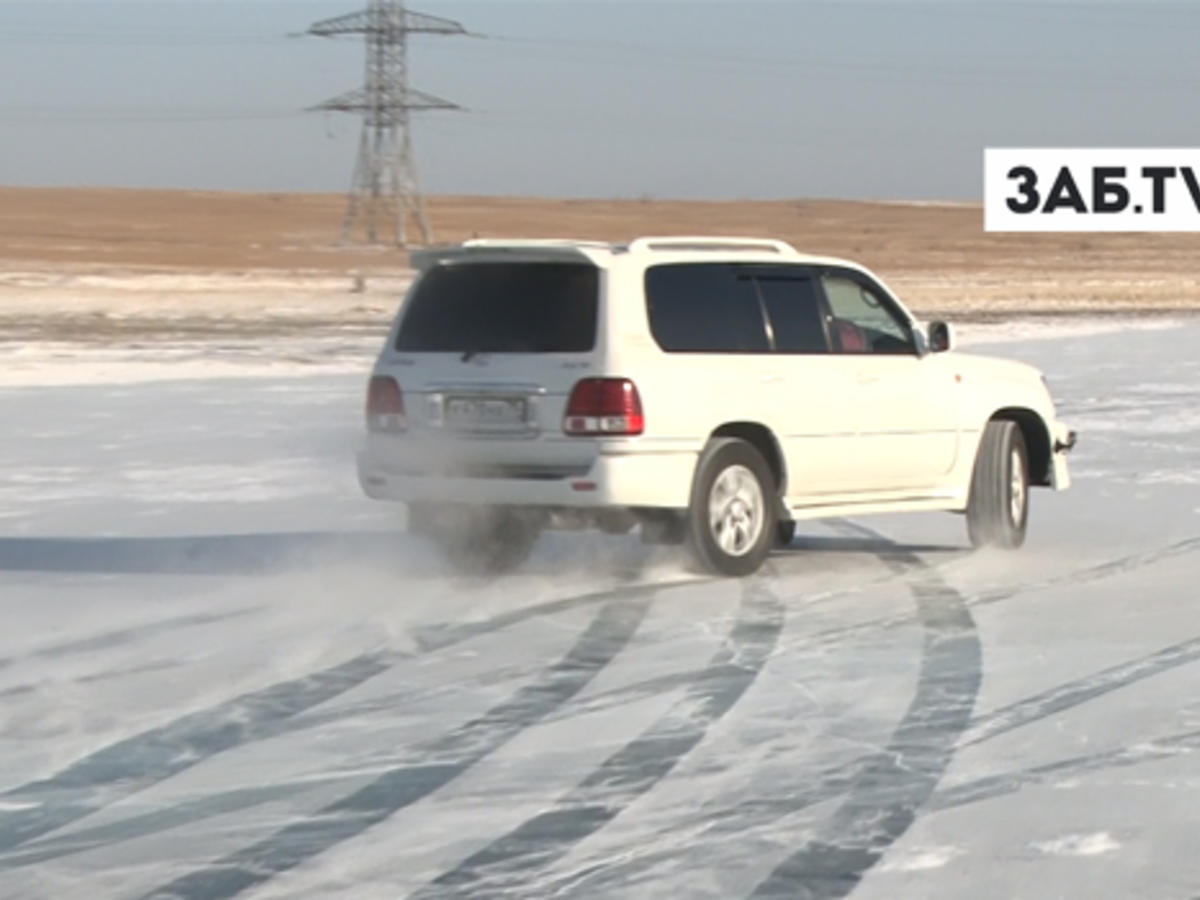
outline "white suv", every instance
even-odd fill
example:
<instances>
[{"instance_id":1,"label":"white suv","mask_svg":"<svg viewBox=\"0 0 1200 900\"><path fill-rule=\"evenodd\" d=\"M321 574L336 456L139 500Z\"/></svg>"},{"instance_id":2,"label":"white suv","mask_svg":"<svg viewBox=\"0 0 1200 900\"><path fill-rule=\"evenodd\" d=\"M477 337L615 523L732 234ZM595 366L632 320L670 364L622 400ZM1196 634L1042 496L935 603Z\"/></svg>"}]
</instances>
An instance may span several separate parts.
<instances>
[{"instance_id":1,"label":"white suv","mask_svg":"<svg viewBox=\"0 0 1200 900\"><path fill-rule=\"evenodd\" d=\"M410 529L429 534L462 561L497 571L521 562L544 527L596 527L620 533L639 525L647 541L686 543L703 568L732 576L753 573L776 544L790 542L797 519L852 514L936 510L965 512L971 543L1018 547L1025 537L1029 486L1068 487L1066 456L1075 438L1059 421L1041 374L1024 364L952 352L952 329L939 321L924 329L868 270L846 261L802 255L781 241L737 238L655 237L620 245L575 241L476 241L414 254L418 271L372 374L367 399L367 441L359 457L359 479L369 497L408 503Z\"/></svg>"}]
</instances>

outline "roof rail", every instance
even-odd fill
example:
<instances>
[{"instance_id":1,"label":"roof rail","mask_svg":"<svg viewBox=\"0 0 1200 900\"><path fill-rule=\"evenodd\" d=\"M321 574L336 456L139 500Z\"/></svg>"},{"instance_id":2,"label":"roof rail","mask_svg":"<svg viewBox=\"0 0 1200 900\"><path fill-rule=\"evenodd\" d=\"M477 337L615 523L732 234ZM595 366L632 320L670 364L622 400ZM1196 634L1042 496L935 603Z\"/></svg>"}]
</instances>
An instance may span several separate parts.
<instances>
[{"instance_id":1,"label":"roof rail","mask_svg":"<svg viewBox=\"0 0 1200 900\"><path fill-rule=\"evenodd\" d=\"M627 246L630 253L659 250L758 250L790 255L795 255L797 251L788 243L776 239L731 237L695 236L663 236L659 237L641 237L634 240Z\"/></svg>"}]
</instances>

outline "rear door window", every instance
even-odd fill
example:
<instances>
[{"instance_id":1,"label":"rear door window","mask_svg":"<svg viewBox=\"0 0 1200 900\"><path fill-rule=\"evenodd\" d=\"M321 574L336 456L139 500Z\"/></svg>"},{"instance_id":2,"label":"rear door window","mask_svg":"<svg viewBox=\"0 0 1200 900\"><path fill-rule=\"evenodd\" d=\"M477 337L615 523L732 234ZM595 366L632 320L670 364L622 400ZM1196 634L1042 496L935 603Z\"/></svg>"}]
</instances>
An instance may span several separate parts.
<instances>
[{"instance_id":1,"label":"rear door window","mask_svg":"<svg viewBox=\"0 0 1200 900\"><path fill-rule=\"evenodd\" d=\"M761 353L770 351L762 308L752 279L741 277L737 266L717 263L669 264L650 267L645 272L645 289L647 309L652 335L661 348L669 352Z\"/></svg>"},{"instance_id":2,"label":"rear door window","mask_svg":"<svg viewBox=\"0 0 1200 900\"><path fill-rule=\"evenodd\" d=\"M827 352L828 345L817 286L814 278L804 268L779 266L757 272L755 278L771 327L771 334L776 352L802 354Z\"/></svg>"},{"instance_id":3,"label":"rear door window","mask_svg":"<svg viewBox=\"0 0 1200 900\"><path fill-rule=\"evenodd\" d=\"M590 351L596 346L599 270L585 263L532 262L528 263L472 263L439 265L425 272L407 301L394 346L402 352L510 353L574 353Z\"/></svg>"},{"instance_id":4,"label":"rear door window","mask_svg":"<svg viewBox=\"0 0 1200 900\"><path fill-rule=\"evenodd\" d=\"M819 292L813 275L806 267L794 266L726 263L666 264L647 268L645 278L646 303L652 334L661 348L669 352L750 353L822 353L828 350Z\"/></svg>"}]
</instances>

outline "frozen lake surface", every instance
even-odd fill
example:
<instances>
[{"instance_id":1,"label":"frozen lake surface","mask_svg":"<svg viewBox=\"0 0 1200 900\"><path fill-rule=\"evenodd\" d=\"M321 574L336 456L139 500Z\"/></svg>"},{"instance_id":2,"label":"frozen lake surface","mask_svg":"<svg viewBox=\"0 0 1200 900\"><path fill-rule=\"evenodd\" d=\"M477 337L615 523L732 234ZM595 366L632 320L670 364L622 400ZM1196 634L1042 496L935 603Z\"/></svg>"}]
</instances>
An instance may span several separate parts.
<instances>
[{"instance_id":1,"label":"frozen lake surface","mask_svg":"<svg viewBox=\"0 0 1200 900\"><path fill-rule=\"evenodd\" d=\"M453 576L402 530L403 512L361 498L352 466L372 338L340 343L338 357L205 359L192 348L164 358L25 348L0 397L0 857L2 898L568 897L761 898L1185 898L1200 894L1200 359L1200 322L1086 323L968 329L976 348L1028 360L1045 370L1066 420L1080 432L1070 493L1035 492L1028 543L1020 553L969 552L962 518L938 514L802 524L797 541L746 582L703 580L634 538L549 534L521 573L493 581Z\"/></svg>"}]
</instances>

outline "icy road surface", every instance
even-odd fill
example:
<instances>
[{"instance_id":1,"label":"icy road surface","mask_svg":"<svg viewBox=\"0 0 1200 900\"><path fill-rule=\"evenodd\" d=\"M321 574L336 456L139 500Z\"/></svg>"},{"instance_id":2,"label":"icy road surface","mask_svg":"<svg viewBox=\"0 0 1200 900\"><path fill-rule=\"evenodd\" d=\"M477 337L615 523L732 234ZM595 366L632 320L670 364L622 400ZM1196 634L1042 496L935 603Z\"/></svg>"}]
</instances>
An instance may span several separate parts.
<instances>
[{"instance_id":1,"label":"icy road surface","mask_svg":"<svg viewBox=\"0 0 1200 900\"><path fill-rule=\"evenodd\" d=\"M493 582L452 577L398 530L401 512L360 499L351 462L360 427L361 374L279 372L255 377L106 382L57 370L51 385L37 386L34 367L0 395L0 896L8 898L575 897L598 898L1187 898L1200 891L1200 322L1169 327L1055 331L1053 340L1012 340L992 349L1042 366L1080 438L1071 493L1035 492L1028 546L1019 554L969 553L961 517L941 515L814 523L758 577L742 582L702 580L631 538L549 535L523 573Z\"/></svg>"}]
</instances>

